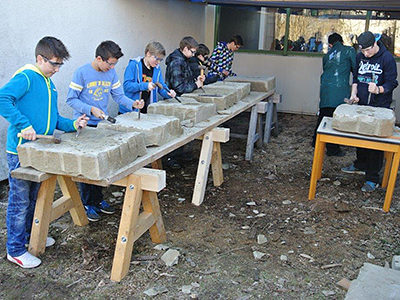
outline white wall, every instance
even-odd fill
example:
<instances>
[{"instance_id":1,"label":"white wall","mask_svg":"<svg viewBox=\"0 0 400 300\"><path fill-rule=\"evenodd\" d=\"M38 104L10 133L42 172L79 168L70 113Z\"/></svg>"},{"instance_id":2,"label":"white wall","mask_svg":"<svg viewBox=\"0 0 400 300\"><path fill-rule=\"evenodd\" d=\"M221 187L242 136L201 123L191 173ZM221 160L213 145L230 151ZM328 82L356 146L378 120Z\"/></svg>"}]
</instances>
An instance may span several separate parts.
<instances>
[{"instance_id":1,"label":"white wall","mask_svg":"<svg viewBox=\"0 0 400 300\"><path fill-rule=\"evenodd\" d=\"M2 39L0 46L0 86L4 85L19 67L26 64L35 62L34 49L38 40L47 35L54 36L62 40L67 47L71 55L70 60L62 67L61 71L52 78L59 92L59 110L64 116L71 117L73 111L64 103L69 83L76 68L91 61L94 57L95 49L100 42L110 39L119 44L124 54L115 69L123 81L123 72L130 58L142 55L146 44L153 39L162 43L166 49L167 55L178 47L180 39L189 34L203 43L205 36L205 6L200 4L193 4L186 0L61 0L0 0L0 35ZM0 124L0 180L6 178L7 167L5 162L6 121L1 117ZM116 105L110 106L110 115L116 114Z\"/></svg>"},{"instance_id":2,"label":"white wall","mask_svg":"<svg viewBox=\"0 0 400 300\"><path fill-rule=\"evenodd\" d=\"M320 76L322 72L322 57L290 56L283 56L264 54L236 53L234 58L233 71L240 75L255 76L265 76L274 75L276 78L276 92L282 95L283 102L278 107L279 111L306 114L314 114L318 111L319 95ZM394 90L393 98L397 99L396 104L396 112L397 120L400 121L400 86ZM400 63L397 63L398 75L397 79L400 84Z\"/></svg>"}]
</instances>

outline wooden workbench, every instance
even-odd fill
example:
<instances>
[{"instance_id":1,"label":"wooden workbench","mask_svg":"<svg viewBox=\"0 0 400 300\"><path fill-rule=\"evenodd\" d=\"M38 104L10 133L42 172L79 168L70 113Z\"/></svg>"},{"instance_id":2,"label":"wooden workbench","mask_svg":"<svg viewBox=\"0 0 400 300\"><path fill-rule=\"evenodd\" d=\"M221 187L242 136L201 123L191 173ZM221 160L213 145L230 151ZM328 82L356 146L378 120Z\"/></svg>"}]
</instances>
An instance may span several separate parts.
<instances>
[{"instance_id":1,"label":"wooden workbench","mask_svg":"<svg viewBox=\"0 0 400 300\"><path fill-rule=\"evenodd\" d=\"M378 150L386 152L385 153L386 162L382 182L382 188L387 188L383 208L385 212L389 211L399 167L400 153L400 134L396 132L392 137L384 138L371 136L367 136L354 133L349 133L338 131L332 128L332 118L324 117L317 130L317 135L310 184L308 199L311 200L315 198L316 188L317 181L321 178L322 174L323 161L325 152L325 145L327 143Z\"/></svg>"},{"instance_id":2,"label":"wooden workbench","mask_svg":"<svg viewBox=\"0 0 400 300\"><path fill-rule=\"evenodd\" d=\"M143 167L161 158L165 155L195 139L203 139L192 202L196 205L200 205L203 201L210 163L212 166L214 185L220 185L223 181L220 143L229 141L229 129L216 127L270 96L274 91L268 93L252 92L245 99L229 109L202 122L191 128L184 128L184 134L179 137L160 147L147 147L147 154L137 159L112 176L99 180L90 180L80 177L71 177L66 174L49 174L29 168L20 168L12 172L12 177L42 183L40 188L36 205L29 248L32 254L37 255L45 251L45 244L50 222L58 218L69 211L75 224L79 226L87 225L88 221L76 186L75 181L88 183L103 186L116 185L125 187L125 194L111 275L111 280L120 281L128 272L134 241L149 229L152 242L159 243L165 241L166 237L162 218L156 193L160 191L166 186L166 176L165 171L153 169L147 169ZM54 193L57 181L63 194L61 198L54 201ZM139 213L141 205L143 205L143 212Z\"/></svg>"}]
</instances>

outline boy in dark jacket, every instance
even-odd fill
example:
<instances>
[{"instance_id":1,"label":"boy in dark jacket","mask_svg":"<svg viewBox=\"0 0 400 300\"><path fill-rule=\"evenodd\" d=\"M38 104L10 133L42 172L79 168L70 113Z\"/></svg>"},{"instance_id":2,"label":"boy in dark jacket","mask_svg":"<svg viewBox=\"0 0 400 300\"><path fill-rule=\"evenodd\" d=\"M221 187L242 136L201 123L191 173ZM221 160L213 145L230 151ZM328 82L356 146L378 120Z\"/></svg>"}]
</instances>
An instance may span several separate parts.
<instances>
[{"instance_id":1,"label":"boy in dark jacket","mask_svg":"<svg viewBox=\"0 0 400 300\"><path fill-rule=\"evenodd\" d=\"M190 93L196 89L202 87L204 82L205 76L201 76L195 77L190 67L189 63L189 59L194 56L196 52L198 47L198 42L192 37L185 37L181 40L179 49L177 49L168 56L166 60L167 69L166 70L166 82L169 87L175 91L178 96L186 93Z\"/></svg>"},{"instance_id":2,"label":"boy in dark jacket","mask_svg":"<svg viewBox=\"0 0 400 300\"><path fill-rule=\"evenodd\" d=\"M380 40L380 35L377 39L372 32L368 31L361 34L357 39L361 52L357 54L356 59L357 72L353 75L353 82L351 96L350 100L361 105L367 105L375 107L382 107L389 108L392 101L393 91L398 85L397 79L397 69L395 61L392 55L386 48ZM383 152L375 150L361 148L357 148L357 158L352 165L341 169L343 172L350 173L366 174L366 181L361 190L365 192L372 192L378 187L379 177L379 172L383 163Z\"/></svg>"},{"instance_id":3,"label":"boy in dark jacket","mask_svg":"<svg viewBox=\"0 0 400 300\"><path fill-rule=\"evenodd\" d=\"M199 44L198 49L194 57L190 58L189 60L189 64L191 69L193 73L196 78L201 74L201 68L208 69L213 68L213 64L209 59L210 50L209 49L205 44ZM210 84L215 82L219 79L215 76L211 77L206 76L204 83L204 85Z\"/></svg>"},{"instance_id":4,"label":"boy in dark jacket","mask_svg":"<svg viewBox=\"0 0 400 300\"><path fill-rule=\"evenodd\" d=\"M30 181L13 178L10 173L20 166L17 146L26 142L36 139L36 134L52 135L55 129L70 132L75 131L80 125L83 129L87 123L87 118L84 114L79 116L75 121L61 117L58 112L57 103L57 90L50 77L60 70L64 60L69 59L69 54L63 43L56 38L47 36L41 39L35 48L36 64L28 64L18 70L6 85L0 89L0 114L10 123L7 136L7 158L9 169L9 196L6 220L7 226L7 259L23 268L33 268L41 265L41 260L28 252L25 246L29 241L36 202L40 184ZM46 247L53 245L55 242L53 238L47 236ZM16 136L21 132L21 137Z\"/></svg>"}]
</instances>

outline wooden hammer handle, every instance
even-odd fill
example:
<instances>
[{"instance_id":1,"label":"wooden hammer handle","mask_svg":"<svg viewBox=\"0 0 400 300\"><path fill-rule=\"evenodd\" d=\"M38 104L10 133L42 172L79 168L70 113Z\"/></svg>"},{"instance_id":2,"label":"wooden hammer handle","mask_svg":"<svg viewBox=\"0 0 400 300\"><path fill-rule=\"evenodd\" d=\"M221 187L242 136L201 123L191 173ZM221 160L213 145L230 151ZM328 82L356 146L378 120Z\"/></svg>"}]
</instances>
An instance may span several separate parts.
<instances>
[{"instance_id":1,"label":"wooden hammer handle","mask_svg":"<svg viewBox=\"0 0 400 300\"><path fill-rule=\"evenodd\" d=\"M46 135L36 134L36 137L42 139L48 139L53 140L55 139L53 135ZM23 134L19 133L18 132L17 137L22 137L22 135Z\"/></svg>"}]
</instances>

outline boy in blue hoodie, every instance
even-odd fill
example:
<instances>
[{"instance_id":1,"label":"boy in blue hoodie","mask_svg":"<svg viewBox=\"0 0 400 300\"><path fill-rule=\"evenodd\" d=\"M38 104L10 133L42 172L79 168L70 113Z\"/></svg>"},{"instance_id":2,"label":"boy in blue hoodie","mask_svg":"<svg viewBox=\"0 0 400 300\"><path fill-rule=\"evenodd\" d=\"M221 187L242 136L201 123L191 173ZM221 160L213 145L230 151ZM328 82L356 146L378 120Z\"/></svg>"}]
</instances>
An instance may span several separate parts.
<instances>
[{"instance_id":1,"label":"boy in blue hoodie","mask_svg":"<svg viewBox=\"0 0 400 300\"><path fill-rule=\"evenodd\" d=\"M382 107L389 108L393 98L393 90L398 86L397 77L397 67L394 59L392 55L386 48L383 43L379 40L380 36L376 37L371 31L366 31L357 38L361 52L356 55L356 63L357 71L353 75L353 82L350 100L361 105L367 105L375 107ZM379 179L379 172L383 163L383 152L375 150L361 148L357 148L357 159L349 167L342 168L342 172L351 173L365 174L366 180L361 190L365 192L372 192L378 187Z\"/></svg>"},{"instance_id":2,"label":"boy in blue hoodie","mask_svg":"<svg viewBox=\"0 0 400 300\"><path fill-rule=\"evenodd\" d=\"M28 64L18 70L7 84L0 89L0 113L10 124L7 135L7 157L9 169L9 196L6 221L7 225L7 259L23 268L33 268L41 264L41 260L28 252L25 246L28 242L31 230L35 205L40 184L11 177L11 171L20 167L17 146L26 142L36 139L36 134L52 135L55 129L70 132L75 131L78 126L84 128L87 123L86 115L81 115L75 120L66 119L59 115L57 107L57 91L50 77L55 74L69 57L69 53L61 41L53 37L44 37L38 43L35 50L36 65ZM46 246L50 246L55 243L54 239L47 237ZM21 133L21 137L17 137L17 133Z\"/></svg>"},{"instance_id":3,"label":"boy in blue hoodie","mask_svg":"<svg viewBox=\"0 0 400 300\"><path fill-rule=\"evenodd\" d=\"M149 104L157 102L157 92L164 98L172 98L176 96L176 94L174 90L168 88L164 81L161 70L160 65L159 65L163 60L166 54L165 50L161 43L157 42L151 42L146 46L144 57L139 57L130 60L124 74L124 82L123 87L126 96L132 99L142 99L144 102L144 106L141 110L142 113L147 113L147 108ZM119 113L125 113L133 110L120 105L119 108ZM158 87L155 83L161 84L163 88Z\"/></svg>"},{"instance_id":4,"label":"boy in blue hoodie","mask_svg":"<svg viewBox=\"0 0 400 300\"><path fill-rule=\"evenodd\" d=\"M114 68L117 63L119 58L123 56L121 49L114 41L103 41L97 48L95 54L95 59L90 63L84 65L76 70L71 81L66 101L74 110L74 115L78 115L83 113L89 116L88 126L94 127L108 115L107 108L110 94L118 104L130 109L143 107L143 101L133 100L125 96L116 72ZM87 216L90 221L96 221L100 220L99 211L108 214L112 214L116 211L103 199L102 187L95 185L79 183L81 198L85 208Z\"/></svg>"}]
</instances>

